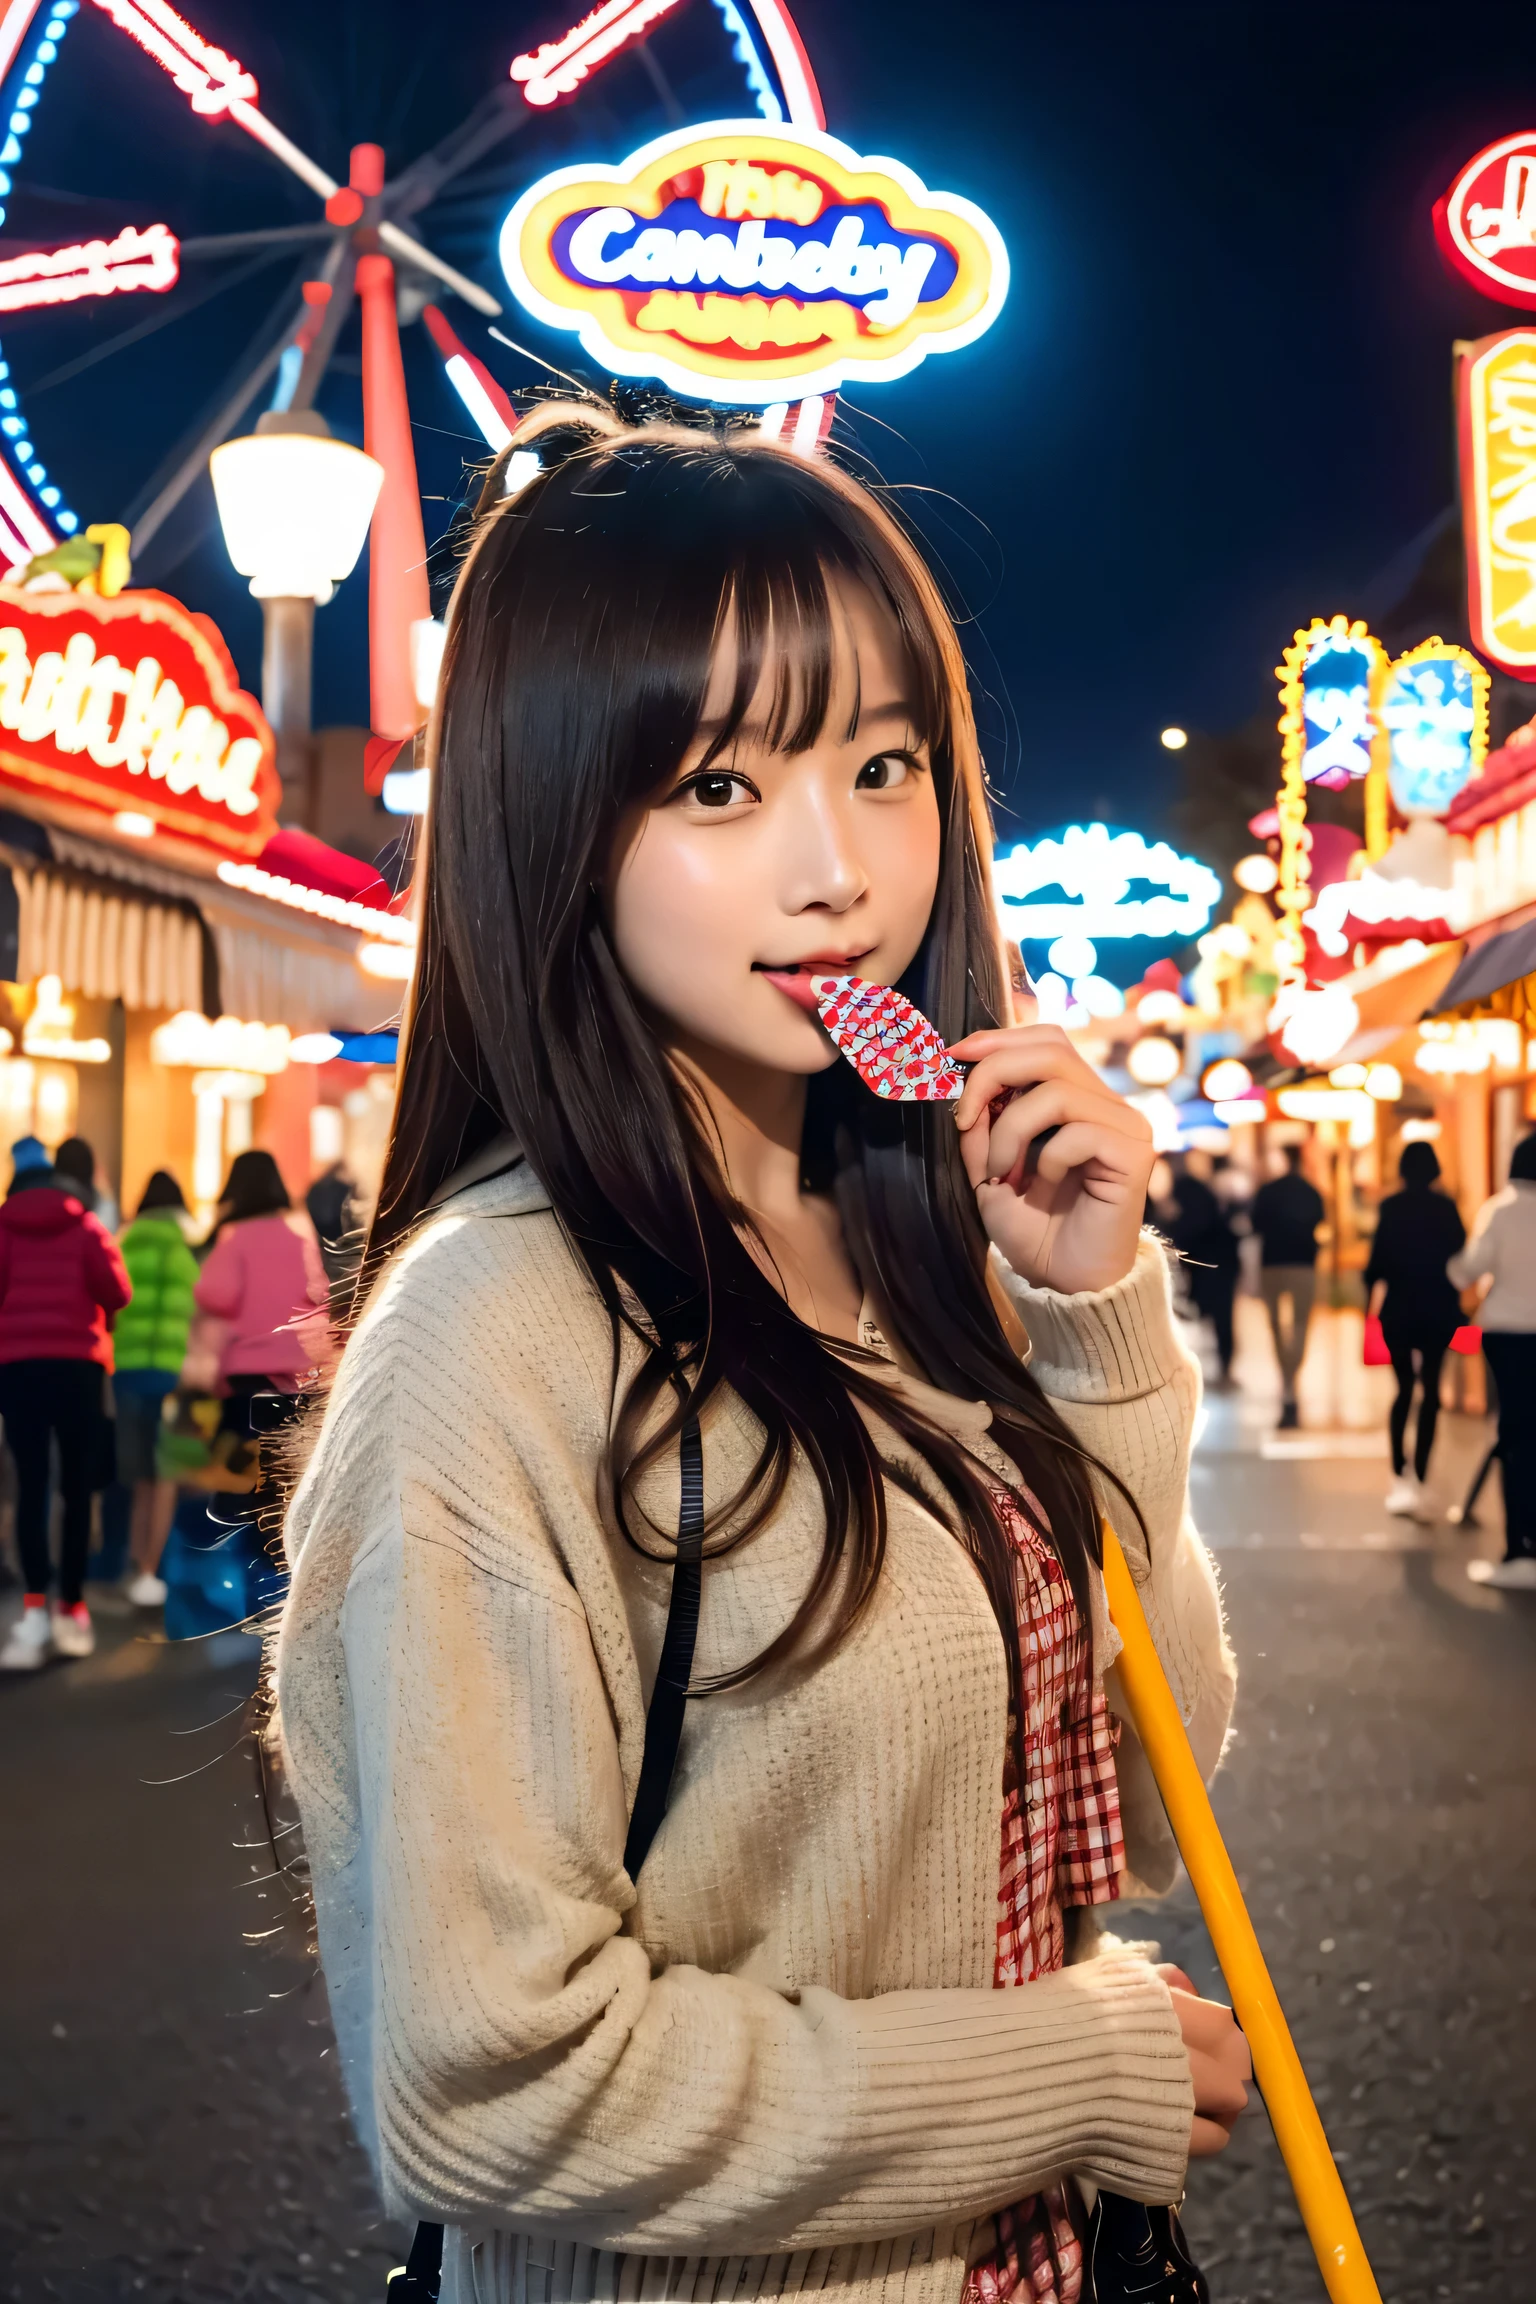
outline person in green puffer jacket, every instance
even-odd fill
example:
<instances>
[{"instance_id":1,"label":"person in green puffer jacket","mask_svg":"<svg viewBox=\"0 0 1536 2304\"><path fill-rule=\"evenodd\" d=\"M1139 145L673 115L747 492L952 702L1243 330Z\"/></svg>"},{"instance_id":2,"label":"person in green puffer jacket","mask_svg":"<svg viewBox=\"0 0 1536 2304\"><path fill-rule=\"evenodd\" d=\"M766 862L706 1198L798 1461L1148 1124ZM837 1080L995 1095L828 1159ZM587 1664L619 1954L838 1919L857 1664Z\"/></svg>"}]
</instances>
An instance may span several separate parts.
<instances>
[{"instance_id":1,"label":"person in green puffer jacket","mask_svg":"<svg viewBox=\"0 0 1536 2304\"><path fill-rule=\"evenodd\" d=\"M176 1178L162 1169L150 1177L135 1217L118 1240L134 1292L114 1329L118 1475L133 1488L130 1550L133 1567L126 1594L138 1607L162 1606L167 1590L157 1571L176 1507L176 1482L158 1476L157 1449L164 1401L177 1385L196 1308L193 1292L199 1268L182 1229L187 1206Z\"/></svg>"}]
</instances>

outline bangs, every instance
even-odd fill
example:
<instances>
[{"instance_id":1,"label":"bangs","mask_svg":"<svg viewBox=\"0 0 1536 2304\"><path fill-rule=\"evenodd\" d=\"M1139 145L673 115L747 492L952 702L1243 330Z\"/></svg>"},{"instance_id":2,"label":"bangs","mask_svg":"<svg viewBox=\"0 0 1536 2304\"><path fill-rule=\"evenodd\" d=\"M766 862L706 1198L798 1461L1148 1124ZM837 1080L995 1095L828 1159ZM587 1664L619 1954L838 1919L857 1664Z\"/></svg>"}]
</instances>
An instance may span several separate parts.
<instances>
[{"instance_id":1,"label":"bangs","mask_svg":"<svg viewBox=\"0 0 1536 2304\"><path fill-rule=\"evenodd\" d=\"M878 549L881 538L853 539L822 523L805 521L803 538L788 539L782 556L739 560L724 577L711 655L729 633L736 646L735 678L729 704L702 758L706 766L728 751L747 728L772 751L796 755L813 747L827 731L840 685L850 702L833 734L849 743L857 734L862 705L860 666L840 586L858 585L889 629L903 676L902 698L908 708L915 739L935 755L948 750L950 719L948 684L937 640L922 604L905 580L905 571Z\"/></svg>"}]
</instances>

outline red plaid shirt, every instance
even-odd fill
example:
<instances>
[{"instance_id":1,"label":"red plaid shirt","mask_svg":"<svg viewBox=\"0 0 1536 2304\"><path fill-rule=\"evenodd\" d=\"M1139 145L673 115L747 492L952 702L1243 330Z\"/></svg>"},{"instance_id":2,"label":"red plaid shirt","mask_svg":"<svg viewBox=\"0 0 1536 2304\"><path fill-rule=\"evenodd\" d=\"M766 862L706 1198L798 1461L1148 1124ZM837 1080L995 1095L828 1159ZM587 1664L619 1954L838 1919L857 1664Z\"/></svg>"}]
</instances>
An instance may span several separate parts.
<instances>
[{"instance_id":1,"label":"red plaid shirt","mask_svg":"<svg viewBox=\"0 0 1536 2304\"><path fill-rule=\"evenodd\" d=\"M1016 1596L1023 1663L1025 1781L1021 1798L1012 1731L1005 1760L999 1921L994 1977L996 1987L1023 1985L1064 1965L1064 1908L1115 1901L1125 1860L1114 1758L1116 1730L1092 1671L1091 1643L1059 1563L1011 1492L999 1489L994 1500L1014 1547ZM1080 2304L1084 2262L1065 2187L1055 2186L998 2214L996 2249L970 2272L962 2304Z\"/></svg>"}]
</instances>

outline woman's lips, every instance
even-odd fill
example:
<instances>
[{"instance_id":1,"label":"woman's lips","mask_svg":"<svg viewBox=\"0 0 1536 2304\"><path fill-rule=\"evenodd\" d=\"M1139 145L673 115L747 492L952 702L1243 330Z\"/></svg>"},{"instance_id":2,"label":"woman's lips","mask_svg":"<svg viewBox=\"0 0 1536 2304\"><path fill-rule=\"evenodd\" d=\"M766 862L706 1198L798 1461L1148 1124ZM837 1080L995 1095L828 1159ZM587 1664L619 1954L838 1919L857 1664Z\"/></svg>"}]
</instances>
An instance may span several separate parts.
<instances>
[{"instance_id":1,"label":"woman's lips","mask_svg":"<svg viewBox=\"0 0 1536 2304\"><path fill-rule=\"evenodd\" d=\"M825 957L802 963L793 968L778 969L759 966L754 972L761 973L798 1007L811 1016L817 1016L817 1003L812 987L814 980L829 975L856 972L858 961L868 955Z\"/></svg>"}]
</instances>

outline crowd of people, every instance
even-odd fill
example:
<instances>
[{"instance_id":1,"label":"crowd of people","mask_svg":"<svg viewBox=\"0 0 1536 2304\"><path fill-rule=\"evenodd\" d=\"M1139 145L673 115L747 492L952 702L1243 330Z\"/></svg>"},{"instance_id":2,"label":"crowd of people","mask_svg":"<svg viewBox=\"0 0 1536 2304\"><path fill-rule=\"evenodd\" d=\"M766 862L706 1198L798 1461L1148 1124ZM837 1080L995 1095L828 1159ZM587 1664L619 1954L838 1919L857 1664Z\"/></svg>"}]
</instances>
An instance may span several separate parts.
<instances>
[{"instance_id":1,"label":"crowd of people","mask_svg":"<svg viewBox=\"0 0 1536 2304\"><path fill-rule=\"evenodd\" d=\"M1472 1559L1469 1578L1505 1589L1536 1589L1536 1437L1531 1410L1536 1390L1536 1136L1534 1132L1514 1148L1508 1184L1482 1208L1469 1239L1431 1143L1411 1140L1401 1151L1397 1189L1382 1198L1364 1272L1366 1360L1391 1366L1396 1386L1387 1424L1393 1476L1384 1500L1387 1512L1427 1524L1439 1516L1428 1486L1447 1353L1481 1347L1497 1404L1498 1430L1489 1458L1500 1466L1505 1503L1506 1555L1502 1561ZM1187 1310L1210 1324L1216 1359L1215 1389L1233 1388L1235 1301L1247 1260L1253 1288L1264 1303L1280 1378L1280 1430L1300 1425L1298 1382L1317 1294L1319 1239L1327 1213L1322 1195L1305 1174L1303 1147L1295 1142L1281 1149L1277 1172L1259 1185L1229 1160L1191 1152L1159 1165L1148 1212L1178 1253Z\"/></svg>"},{"instance_id":2,"label":"crowd of people","mask_svg":"<svg viewBox=\"0 0 1536 2304\"><path fill-rule=\"evenodd\" d=\"M212 1226L199 1241L179 1181L165 1169L150 1177L131 1220L122 1225L89 1143L72 1137L53 1153L31 1136L12 1146L13 1179L0 1213L0 1416L15 1472L14 1546L24 1605L0 1651L0 1671L91 1654L95 1637L85 1590L99 1498L118 1498L127 1524L125 1596L137 1609L161 1609L168 1593L159 1571L188 1470L168 1434L200 1402L213 1483L253 1520L261 1477L258 1441L291 1417L303 1380L328 1351L327 1306L352 1273L356 1226L351 1180L339 1163L316 1182L297 1211L273 1155L252 1149L233 1160ZM1505 1501L1506 1558L1468 1562L1471 1578L1509 1589L1536 1586L1536 1133L1515 1148L1508 1185L1485 1205L1469 1239L1429 1142L1404 1147L1397 1190L1382 1199L1365 1271L1367 1356L1391 1365L1389 1512L1427 1523L1438 1516L1428 1485L1446 1357L1454 1342L1481 1343L1497 1408L1497 1435L1480 1478L1497 1462ZM1192 1152L1159 1165L1147 1211L1177 1252L1188 1313L1211 1324L1217 1391L1234 1388L1235 1301L1244 1276L1264 1304L1280 1380L1280 1430L1299 1425L1298 1381L1315 1304L1324 1201L1292 1143L1262 1184L1228 1160Z\"/></svg>"},{"instance_id":3,"label":"crowd of people","mask_svg":"<svg viewBox=\"0 0 1536 2304\"><path fill-rule=\"evenodd\" d=\"M151 1175L132 1218L123 1228L89 1143L70 1138L52 1154L33 1136L12 1145L12 1181L0 1213L0 1413L15 1475L14 1541L24 1605L0 1651L0 1670L22 1671L91 1654L96 1638L85 1590L99 1498L118 1497L127 1515L126 1598L141 1610L162 1608L168 1593L159 1571L188 1465L172 1437L179 1419L193 1435L200 1461L228 1504L231 1535L255 1524L262 1496L258 1439L291 1417L302 1383L328 1353L330 1288L345 1271L351 1225L348 1178L335 1168L310 1189L311 1206L296 1209L273 1154L253 1148L234 1157L211 1227L199 1241L180 1184L166 1169ZM55 1544L54 1485L60 1505Z\"/></svg>"}]
</instances>

